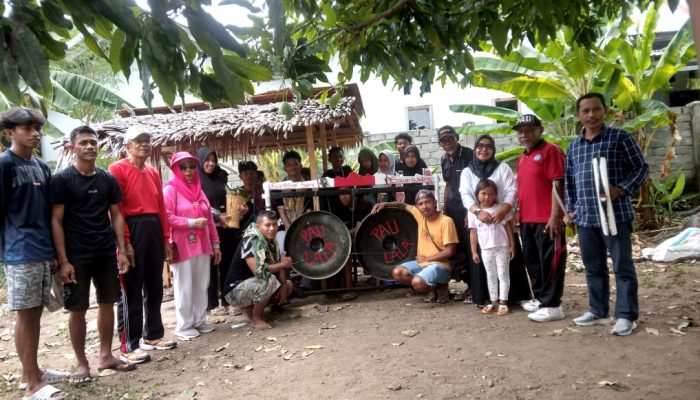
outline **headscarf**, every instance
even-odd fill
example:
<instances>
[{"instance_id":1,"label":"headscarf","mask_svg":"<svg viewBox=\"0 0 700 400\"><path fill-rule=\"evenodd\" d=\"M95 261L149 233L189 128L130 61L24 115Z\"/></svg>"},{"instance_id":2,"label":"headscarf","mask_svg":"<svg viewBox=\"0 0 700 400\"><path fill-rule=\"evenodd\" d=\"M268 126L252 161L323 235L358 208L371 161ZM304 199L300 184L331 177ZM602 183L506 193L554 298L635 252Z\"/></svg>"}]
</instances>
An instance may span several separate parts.
<instances>
[{"instance_id":1,"label":"headscarf","mask_svg":"<svg viewBox=\"0 0 700 400\"><path fill-rule=\"evenodd\" d=\"M226 197L226 191L225 186L228 181L228 173L221 169L218 163L218 157L215 151L207 147L203 147L198 150L197 155L199 161L197 168L202 189L213 207L218 208L225 207ZM207 174L203 169L205 161L213 153L217 161L217 164L214 170L211 174Z\"/></svg>"},{"instance_id":2,"label":"headscarf","mask_svg":"<svg viewBox=\"0 0 700 400\"><path fill-rule=\"evenodd\" d=\"M198 165L198 159L190 154L189 152L178 152L173 155L170 164L170 168L173 173L173 177L164 186L172 186L178 191L176 192L184 197L191 203L200 202L205 203L207 209L210 207L209 203L202 190L198 171L195 170L192 182L188 183L185 179L179 168L179 164L186 161L191 161ZM201 214L201 207L195 207L196 210Z\"/></svg>"},{"instance_id":3,"label":"headscarf","mask_svg":"<svg viewBox=\"0 0 700 400\"><path fill-rule=\"evenodd\" d=\"M372 175L378 172L378 158L371 149L362 147L358 154L358 159L359 165L358 175L362 176L368 174ZM359 162L362 158L370 159L372 163L372 167L368 170L364 169L361 162Z\"/></svg>"},{"instance_id":4,"label":"headscarf","mask_svg":"<svg viewBox=\"0 0 700 400\"><path fill-rule=\"evenodd\" d=\"M484 161L479 160L476 154L476 147L482 139L488 139L491 143L495 147L495 142L493 138L489 135L482 135L477 138L475 144L475 153L473 159L469 165L469 169L479 178L483 179L485 178L489 178L492 174L497 168L500 162L495 159L495 148L494 149L492 157L488 160Z\"/></svg>"},{"instance_id":5,"label":"headscarf","mask_svg":"<svg viewBox=\"0 0 700 400\"><path fill-rule=\"evenodd\" d=\"M394 153L388 150L384 150L380 152L380 155L384 155L388 158L390 165L388 169L386 170L381 170L381 168L379 168L378 173L381 173L389 176L394 175L396 174L395 169L395 157Z\"/></svg>"},{"instance_id":6,"label":"headscarf","mask_svg":"<svg viewBox=\"0 0 700 400\"><path fill-rule=\"evenodd\" d=\"M264 236L255 223L251 223L244 231L242 238L243 240L250 239L253 251L253 255L255 259L256 271L258 278L265 280L271 275L269 268L270 264L275 264L280 262L280 254L278 248L278 244L276 239L270 241Z\"/></svg>"},{"instance_id":7,"label":"headscarf","mask_svg":"<svg viewBox=\"0 0 700 400\"><path fill-rule=\"evenodd\" d=\"M403 174L405 176L414 176L418 174L422 175L421 158L419 150L416 146L410 145L405 148L404 152L404 156L403 167L404 165ZM406 161L406 155L411 152L415 154L417 161L416 166L412 167L407 166Z\"/></svg>"}]
</instances>

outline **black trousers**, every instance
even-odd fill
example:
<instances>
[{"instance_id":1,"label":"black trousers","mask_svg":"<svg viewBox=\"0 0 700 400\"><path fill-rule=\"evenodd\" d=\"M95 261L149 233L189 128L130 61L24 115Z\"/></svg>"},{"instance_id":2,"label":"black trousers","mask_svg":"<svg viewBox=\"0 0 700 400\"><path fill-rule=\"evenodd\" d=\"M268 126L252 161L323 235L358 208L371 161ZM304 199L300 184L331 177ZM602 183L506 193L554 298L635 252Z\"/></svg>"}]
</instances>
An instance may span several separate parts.
<instances>
[{"instance_id":1,"label":"black trousers","mask_svg":"<svg viewBox=\"0 0 700 400\"><path fill-rule=\"evenodd\" d=\"M460 199L460 204L448 204L445 208L444 214L453 219L456 229L459 241L457 248L457 253L464 256L459 258L460 262L459 265L454 265L454 269L452 272L453 278L458 281L462 281L466 283L468 287L472 287L471 280L471 251L469 229L465 225L465 219L468 211L463 207Z\"/></svg>"},{"instance_id":2,"label":"black trousers","mask_svg":"<svg viewBox=\"0 0 700 400\"><path fill-rule=\"evenodd\" d=\"M236 249L241 239L241 230L233 228L231 229L217 227L217 231L220 241L220 250L222 255L220 264L218 266L214 264L213 257L210 266L210 280L207 293L208 299L207 311L216 308L219 304L219 293L221 296L221 305L225 307L228 306L228 302L224 299L224 294L227 293L228 288L224 288L227 274Z\"/></svg>"},{"instance_id":3,"label":"black trousers","mask_svg":"<svg viewBox=\"0 0 700 400\"><path fill-rule=\"evenodd\" d=\"M510 261L509 268L510 280L511 284L508 298L509 302L514 302L529 299L530 295L528 283L523 258L523 253L518 234L514 232L516 252L515 258ZM478 306L482 306L490 303L490 295L489 295L485 268L482 262L475 264L471 262L471 282L473 302ZM479 246L477 248L481 256L481 250Z\"/></svg>"},{"instance_id":4,"label":"black trousers","mask_svg":"<svg viewBox=\"0 0 700 400\"><path fill-rule=\"evenodd\" d=\"M520 229L523 247L523 258L530 276L535 297L542 303L540 307L557 307L561 305L561 299L563 294L566 262L566 249L565 234L561 235L554 240L550 238L549 233L545 231L545 223L522 223Z\"/></svg>"},{"instance_id":5,"label":"black trousers","mask_svg":"<svg viewBox=\"0 0 700 400\"><path fill-rule=\"evenodd\" d=\"M124 218L130 233L130 241L134 251L135 265L125 274L120 276L122 294L118 304L118 328L121 345L121 351L126 353L134 351L139 348L139 341L141 337L148 340L161 339L164 335L164 329L161 316L161 307L163 296L163 280L162 275L164 259L164 243L162 227L158 216L153 214L146 214Z\"/></svg>"}]
</instances>

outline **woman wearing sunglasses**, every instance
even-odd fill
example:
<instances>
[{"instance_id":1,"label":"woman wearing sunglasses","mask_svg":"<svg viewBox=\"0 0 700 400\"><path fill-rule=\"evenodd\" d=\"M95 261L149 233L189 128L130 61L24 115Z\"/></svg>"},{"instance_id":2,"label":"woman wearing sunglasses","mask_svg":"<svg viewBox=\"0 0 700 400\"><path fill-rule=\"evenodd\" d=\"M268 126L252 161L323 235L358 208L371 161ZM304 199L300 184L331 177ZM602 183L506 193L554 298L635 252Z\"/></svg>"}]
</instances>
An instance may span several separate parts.
<instances>
[{"instance_id":1,"label":"woman wearing sunglasses","mask_svg":"<svg viewBox=\"0 0 700 400\"><path fill-rule=\"evenodd\" d=\"M480 221L486 224L501 224L512 217L516 201L516 181L512 170L507 164L497 161L495 157L496 151L494 139L488 135L478 137L474 147L474 157L468 167L462 170L460 178L460 192L464 206L468 212L473 214ZM510 277L510 290L505 300L512 302L529 299L529 288L522 258L522 249L516 232L514 241L516 256L511 259L509 271ZM486 278L486 272L482 261L470 268L473 302L481 308L489 302L489 295ZM502 206L493 215L479 207L477 199L476 187L482 179L489 179L497 185L497 202Z\"/></svg>"},{"instance_id":2,"label":"woman wearing sunglasses","mask_svg":"<svg viewBox=\"0 0 700 400\"><path fill-rule=\"evenodd\" d=\"M210 204L202 190L197 169L199 160L186 151L173 154L170 164L173 176L165 185L163 190L166 210L171 229L172 247L177 249L173 254L170 267L174 278L174 291L176 315L175 335L182 338L189 339L214 330L213 326L206 322L207 290L210 278L209 270L210 260L213 254L215 264L219 264L221 257L218 235L211 211Z\"/></svg>"}]
</instances>

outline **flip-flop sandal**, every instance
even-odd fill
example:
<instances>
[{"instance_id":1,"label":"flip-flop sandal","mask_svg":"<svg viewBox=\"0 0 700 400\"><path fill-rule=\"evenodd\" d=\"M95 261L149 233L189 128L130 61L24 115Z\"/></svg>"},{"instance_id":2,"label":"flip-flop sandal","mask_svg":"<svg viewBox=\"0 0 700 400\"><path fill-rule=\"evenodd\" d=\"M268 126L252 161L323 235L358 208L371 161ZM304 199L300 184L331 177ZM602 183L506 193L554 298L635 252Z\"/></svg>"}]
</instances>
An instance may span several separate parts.
<instances>
[{"instance_id":1,"label":"flip-flop sandal","mask_svg":"<svg viewBox=\"0 0 700 400\"><path fill-rule=\"evenodd\" d=\"M37 391L30 396L25 396L21 398L24 400L61 400L66 398L67 394L63 391L49 384L47 384Z\"/></svg>"},{"instance_id":2,"label":"flip-flop sandal","mask_svg":"<svg viewBox=\"0 0 700 400\"><path fill-rule=\"evenodd\" d=\"M49 369L45 369L41 377L44 382L48 384L53 384L63 382L71 376L71 372L53 370ZM19 382L19 390L25 390L27 386L27 382Z\"/></svg>"},{"instance_id":3,"label":"flip-flop sandal","mask_svg":"<svg viewBox=\"0 0 700 400\"><path fill-rule=\"evenodd\" d=\"M126 362L122 360L117 360L119 361L107 367L102 367L97 369L99 374L100 373L101 373L105 370L112 370L118 372L127 372L132 371L136 368L136 364Z\"/></svg>"},{"instance_id":4,"label":"flip-flop sandal","mask_svg":"<svg viewBox=\"0 0 700 400\"><path fill-rule=\"evenodd\" d=\"M215 316L221 316L226 315L228 314L228 310L226 308L219 306L221 307L218 307L209 311L209 314Z\"/></svg>"},{"instance_id":5,"label":"flip-flop sandal","mask_svg":"<svg viewBox=\"0 0 700 400\"><path fill-rule=\"evenodd\" d=\"M89 372L82 372L84 373L75 374L71 375L68 379L68 383L75 385L81 385L89 383L94 381L94 379L90 374Z\"/></svg>"}]
</instances>

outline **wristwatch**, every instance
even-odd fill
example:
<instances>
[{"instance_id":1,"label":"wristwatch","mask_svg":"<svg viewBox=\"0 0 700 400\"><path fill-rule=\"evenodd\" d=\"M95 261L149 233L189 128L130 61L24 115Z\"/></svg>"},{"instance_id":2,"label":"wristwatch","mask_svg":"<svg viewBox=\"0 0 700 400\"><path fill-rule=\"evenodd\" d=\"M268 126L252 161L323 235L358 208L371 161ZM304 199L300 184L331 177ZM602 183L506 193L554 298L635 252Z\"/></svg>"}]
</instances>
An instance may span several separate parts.
<instances>
[{"instance_id":1,"label":"wristwatch","mask_svg":"<svg viewBox=\"0 0 700 400\"><path fill-rule=\"evenodd\" d=\"M483 210L480 208L476 208L478 209L475 209L473 213L474 213L475 216L479 216L477 215Z\"/></svg>"}]
</instances>

